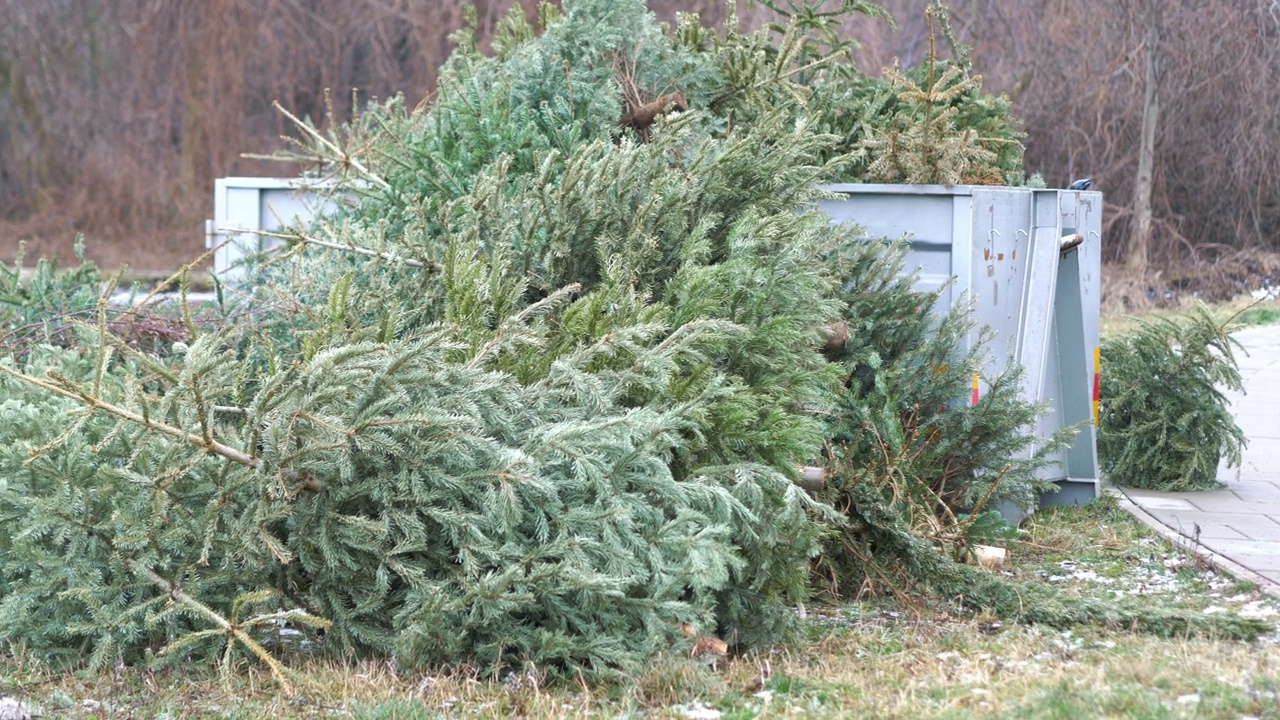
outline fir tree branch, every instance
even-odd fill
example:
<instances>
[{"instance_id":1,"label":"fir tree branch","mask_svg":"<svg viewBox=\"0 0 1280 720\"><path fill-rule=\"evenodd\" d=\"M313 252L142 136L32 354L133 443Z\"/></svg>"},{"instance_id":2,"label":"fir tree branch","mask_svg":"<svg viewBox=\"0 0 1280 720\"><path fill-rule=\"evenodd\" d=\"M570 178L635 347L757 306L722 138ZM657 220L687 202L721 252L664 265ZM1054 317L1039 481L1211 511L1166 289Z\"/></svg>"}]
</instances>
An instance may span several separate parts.
<instances>
[{"instance_id":1,"label":"fir tree branch","mask_svg":"<svg viewBox=\"0 0 1280 720\"><path fill-rule=\"evenodd\" d=\"M204 252L193 260L183 265L175 272L160 282L143 298L133 303L124 317L128 320L137 315L140 310L145 307L158 295L171 285L183 279L191 269L201 266L219 250L232 240L227 239Z\"/></svg>"},{"instance_id":2,"label":"fir tree branch","mask_svg":"<svg viewBox=\"0 0 1280 720\"><path fill-rule=\"evenodd\" d=\"M166 435L184 440L207 451L251 468L257 468L260 462L257 458L210 438L204 438L113 404L78 389L68 380L51 371L50 375L56 382L49 382L0 364L0 371L22 381L58 395L78 401L93 410L100 410Z\"/></svg>"},{"instance_id":3,"label":"fir tree branch","mask_svg":"<svg viewBox=\"0 0 1280 720\"><path fill-rule=\"evenodd\" d=\"M349 166L359 172L363 178L385 190L390 188L387 181L376 175L348 153L324 137L309 124L301 120L287 110L277 102L273 102L274 107L292 121L295 125L316 142L337 156L329 160Z\"/></svg>"},{"instance_id":4,"label":"fir tree branch","mask_svg":"<svg viewBox=\"0 0 1280 720\"><path fill-rule=\"evenodd\" d=\"M158 587L168 594L171 599L207 619L222 630L228 636L237 640L250 650L269 667L274 677L287 694L293 695L293 689L285 675L285 668L263 647L237 624L231 622L198 600L192 597L152 570L141 566L135 561L130 561L133 570L140 576Z\"/></svg>"},{"instance_id":5,"label":"fir tree branch","mask_svg":"<svg viewBox=\"0 0 1280 720\"><path fill-rule=\"evenodd\" d=\"M822 68L841 56L833 53L809 63L758 81L747 87L734 88L722 93L711 100L708 105L717 106L735 95L749 91L758 91L772 84L779 83L805 72Z\"/></svg>"}]
</instances>

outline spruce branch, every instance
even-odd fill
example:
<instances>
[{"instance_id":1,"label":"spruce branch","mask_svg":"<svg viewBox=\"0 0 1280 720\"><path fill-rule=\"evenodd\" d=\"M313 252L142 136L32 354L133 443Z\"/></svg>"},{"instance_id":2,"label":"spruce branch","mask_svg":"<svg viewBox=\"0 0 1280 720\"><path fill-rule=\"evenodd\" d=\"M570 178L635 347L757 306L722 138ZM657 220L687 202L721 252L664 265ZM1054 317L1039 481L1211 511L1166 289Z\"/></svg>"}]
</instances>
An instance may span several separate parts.
<instances>
[{"instance_id":1,"label":"spruce branch","mask_svg":"<svg viewBox=\"0 0 1280 720\"><path fill-rule=\"evenodd\" d=\"M147 306L158 295L175 282L181 282L185 285L185 279L191 270L204 265L217 251L233 240L228 239L208 249L193 260L184 264L176 271L161 281L146 295L133 303L129 311L125 314L125 318L132 318L143 308Z\"/></svg>"},{"instance_id":2,"label":"spruce branch","mask_svg":"<svg viewBox=\"0 0 1280 720\"><path fill-rule=\"evenodd\" d=\"M300 619L312 626L326 628L332 626L329 621L296 611L277 612L257 617L244 622L237 622L224 617L151 569L131 560L129 564L139 576L164 591L171 599L191 612L215 625L214 629L190 632L161 649L160 654L165 654L208 637L223 635L230 641L237 641L249 650L265 664L286 694L293 695L293 689L287 677L286 668L265 648L246 632L246 628L265 624L282 619ZM245 597L237 598L236 611L245 601ZM252 593L251 601L260 599L262 593Z\"/></svg>"},{"instance_id":3,"label":"spruce branch","mask_svg":"<svg viewBox=\"0 0 1280 720\"><path fill-rule=\"evenodd\" d=\"M80 389L74 382L54 371L49 372L53 383L0 364L0 371L18 380L81 403L91 411L101 410L144 427L181 440L211 453L251 468L257 468L260 464L258 459L239 450L223 444L216 440L191 433L113 404Z\"/></svg>"},{"instance_id":4,"label":"spruce branch","mask_svg":"<svg viewBox=\"0 0 1280 720\"><path fill-rule=\"evenodd\" d=\"M277 101L273 101L273 106L295 124L297 128L319 145L322 150L327 150L329 155L320 154L321 159L343 166L353 168L358 172L362 179L385 190L391 188L387 181L372 172L354 156L325 137L309 123L298 118L287 110Z\"/></svg>"}]
</instances>

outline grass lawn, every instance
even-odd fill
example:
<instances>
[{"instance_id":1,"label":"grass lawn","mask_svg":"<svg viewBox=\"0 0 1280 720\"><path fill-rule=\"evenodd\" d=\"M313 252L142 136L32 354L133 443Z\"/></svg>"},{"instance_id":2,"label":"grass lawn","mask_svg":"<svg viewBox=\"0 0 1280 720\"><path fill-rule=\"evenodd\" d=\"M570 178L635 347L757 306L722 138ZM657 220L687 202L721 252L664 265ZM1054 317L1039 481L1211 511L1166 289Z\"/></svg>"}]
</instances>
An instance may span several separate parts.
<instances>
[{"instance_id":1,"label":"grass lawn","mask_svg":"<svg viewBox=\"0 0 1280 720\"><path fill-rule=\"evenodd\" d=\"M808 607L805 641L715 663L683 657L661 658L628 683L604 686L543 686L535 676L488 682L463 669L435 675L399 673L383 662L350 666L293 658L295 695L284 696L262 666L240 667L226 673L201 668L155 671L124 667L104 674L64 673L32 665L19 654L0 659L0 692L24 700L39 717L348 717L367 718L619 716L669 718L844 717L977 717L1057 718L1128 717L1280 717L1280 635L1273 633L1253 643L1198 638L1160 639L1117 628L1081 628L1071 631L1005 624L938 601L911 606L873 599L831 607ZM1280 618L1280 605L1251 586L1216 573L1163 542L1107 498L1089 507L1048 510L1028 519L1001 572L1021 580L1050 583L1069 593L1089 597L1135 596L1154 606Z\"/></svg>"}]
</instances>

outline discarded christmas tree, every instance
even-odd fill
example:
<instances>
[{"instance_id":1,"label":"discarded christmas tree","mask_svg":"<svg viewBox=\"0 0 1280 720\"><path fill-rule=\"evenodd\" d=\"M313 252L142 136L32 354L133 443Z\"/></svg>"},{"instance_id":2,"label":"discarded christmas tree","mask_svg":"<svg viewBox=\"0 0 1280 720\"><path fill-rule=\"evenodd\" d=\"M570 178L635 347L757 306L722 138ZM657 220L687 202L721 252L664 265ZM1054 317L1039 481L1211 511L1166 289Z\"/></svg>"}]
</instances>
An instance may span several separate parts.
<instances>
[{"instance_id":1,"label":"discarded christmas tree","mask_svg":"<svg viewBox=\"0 0 1280 720\"><path fill-rule=\"evenodd\" d=\"M1224 392L1244 390L1233 352L1240 346L1230 335L1230 322L1219 322L1202 305L1183 320L1159 319L1141 322L1133 333L1106 339L1102 345L1101 421L1098 443L1101 466L1110 481L1122 486L1173 491L1202 490L1218 487L1218 467L1225 457L1229 466L1239 466L1246 438L1233 417Z\"/></svg>"}]
</instances>

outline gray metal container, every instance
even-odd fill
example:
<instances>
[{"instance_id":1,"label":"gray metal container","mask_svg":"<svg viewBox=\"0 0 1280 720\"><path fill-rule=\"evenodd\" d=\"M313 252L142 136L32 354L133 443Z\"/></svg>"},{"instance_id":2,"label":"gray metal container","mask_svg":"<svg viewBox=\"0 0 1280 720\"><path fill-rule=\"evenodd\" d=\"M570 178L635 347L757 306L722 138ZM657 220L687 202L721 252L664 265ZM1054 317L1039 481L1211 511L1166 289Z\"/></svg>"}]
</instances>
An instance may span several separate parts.
<instances>
[{"instance_id":1,"label":"gray metal container","mask_svg":"<svg viewBox=\"0 0 1280 720\"><path fill-rule=\"evenodd\" d=\"M917 273L917 290L940 292L938 310L969 302L980 325L988 327L993 335L983 372L975 380L974 395L980 398L987 388L982 376L992 377L1016 361L1024 367L1022 394L1027 400L1044 403L1048 409L1035 431L1045 439L1061 428L1084 423L1071 447L1054 458L1041 477L1059 484L1060 492L1043 495L1041 505L1086 503L1098 497L1099 489L1096 442L1102 194L1097 192L975 186L842 184L823 187L835 196L818 204L836 222L857 223L869 238L909 239L906 271ZM217 180L215 187L215 217L207 223L207 247L216 247L214 269L221 282L234 285L247 280L244 260L278 246L281 240L258 233L306 225L316 216L331 210L335 201L324 183L270 178L229 177ZM1035 508L1004 508L1005 516L1016 523ZM978 342L976 330L968 343ZM1065 238L1077 239L1067 248Z\"/></svg>"},{"instance_id":2,"label":"gray metal container","mask_svg":"<svg viewBox=\"0 0 1280 720\"><path fill-rule=\"evenodd\" d=\"M214 254L214 273L224 284L233 285L245 282L248 268L246 261L280 246L283 240L261 232L275 233L292 228L305 228L315 217L334 210L334 202L329 194L330 184L322 181L255 177L228 177L215 180L214 218L206 222L206 248L217 248Z\"/></svg>"},{"instance_id":3,"label":"gray metal container","mask_svg":"<svg viewBox=\"0 0 1280 720\"><path fill-rule=\"evenodd\" d=\"M1016 362L1023 366L1022 397L1048 407L1034 434L1046 439L1061 428L1081 424L1073 444L1055 457L1040 477L1058 484L1059 492L1043 494L1040 505L1084 504L1099 497L1099 477L1096 448L1102 196L1100 192L976 186L842 184L822 187L838 196L818 203L835 222L856 223L869 238L908 239L907 271L917 273L917 290L941 292L937 309L942 310L963 302L971 306L978 323L991 331L983 372L975 380L974 397L980 399L987 386L982 376L991 377ZM1003 508L1010 522L1018 522L1035 508ZM979 339L976 329L968 339L970 346Z\"/></svg>"}]
</instances>

